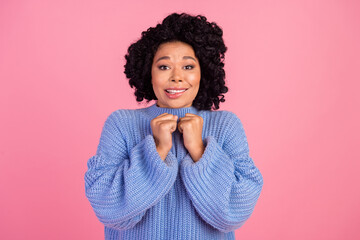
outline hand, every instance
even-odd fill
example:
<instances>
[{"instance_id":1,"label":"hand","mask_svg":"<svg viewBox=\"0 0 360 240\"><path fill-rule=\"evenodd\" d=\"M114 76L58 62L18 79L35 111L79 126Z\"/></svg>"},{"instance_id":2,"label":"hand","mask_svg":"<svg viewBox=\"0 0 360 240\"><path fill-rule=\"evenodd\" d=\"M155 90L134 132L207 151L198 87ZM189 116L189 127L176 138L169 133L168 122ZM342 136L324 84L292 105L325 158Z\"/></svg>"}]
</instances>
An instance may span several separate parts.
<instances>
[{"instance_id":1,"label":"hand","mask_svg":"<svg viewBox=\"0 0 360 240\"><path fill-rule=\"evenodd\" d=\"M157 150L159 154L163 161L165 159L172 146L172 134L176 129L178 116L167 113L164 113L160 115L151 120L151 123L150 123Z\"/></svg>"},{"instance_id":2,"label":"hand","mask_svg":"<svg viewBox=\"0 0 360 240\"><path fill-rule=\"evenodd\" d=\"M203 144L202 137L203 122L203 118L200 116L194 114L188 113L186 113L185 117L179 119L178 127L179 131L179 132L183 134L184 144L185 147L189 152L192 158L195 162L199 160L201 157L203 153L205 148Z\"/></svg>"}]
</instances>

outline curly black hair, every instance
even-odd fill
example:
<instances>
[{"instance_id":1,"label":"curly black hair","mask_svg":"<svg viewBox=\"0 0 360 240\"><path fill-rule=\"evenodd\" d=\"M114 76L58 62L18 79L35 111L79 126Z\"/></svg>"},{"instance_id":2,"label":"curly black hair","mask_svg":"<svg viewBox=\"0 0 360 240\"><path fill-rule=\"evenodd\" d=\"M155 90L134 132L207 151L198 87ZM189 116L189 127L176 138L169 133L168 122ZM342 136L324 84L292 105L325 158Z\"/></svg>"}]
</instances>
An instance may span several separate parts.
<instances>
[{"instance_id":1,"label":"curly black hair","mask_svg":"<svg viewBox=\"0 0 360 240\"><path fill-rule=\"evenodd\" d=\"M212 105L214 110L219 109L219 103L225 101L223 93L228 92L228 88L225 86L224 55L227 49L224 43L222 29L214 22L209 23L206 17L201 15L193 16L186 13L173 13L164 18L161 24L157 24L155 28L151 27L141 33L142 37L136 42L131 44L125 57L126 61L124 72L132 89L135 85L135 91L136 101L141 102L145 98L148 102L152 100L158 100L153 90L151 80L151 69L154 56L160 44L167 42L180 41L191 45L196 56L199 60L201 71L201 76L199 90L197 95L193 101L192 105L199 110L211 110Z\"/></svg>"}]
</instances>

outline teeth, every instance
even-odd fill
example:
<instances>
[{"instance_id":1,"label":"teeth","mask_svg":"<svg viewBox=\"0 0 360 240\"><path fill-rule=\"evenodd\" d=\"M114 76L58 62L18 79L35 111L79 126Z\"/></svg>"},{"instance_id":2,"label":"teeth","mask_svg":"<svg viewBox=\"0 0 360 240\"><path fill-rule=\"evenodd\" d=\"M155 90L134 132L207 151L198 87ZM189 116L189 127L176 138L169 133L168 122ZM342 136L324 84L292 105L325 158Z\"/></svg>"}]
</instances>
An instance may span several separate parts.
<instances>
[{"instance_id":1,"label":"teeth","mask_svg":"<svg viewBox=\"0 0 360 240\"><path fill-rule=\"evenodd\" d=\"M166 90L167 92L173 94L187 91L185 90Z\"/></svg>"}]
</instances>

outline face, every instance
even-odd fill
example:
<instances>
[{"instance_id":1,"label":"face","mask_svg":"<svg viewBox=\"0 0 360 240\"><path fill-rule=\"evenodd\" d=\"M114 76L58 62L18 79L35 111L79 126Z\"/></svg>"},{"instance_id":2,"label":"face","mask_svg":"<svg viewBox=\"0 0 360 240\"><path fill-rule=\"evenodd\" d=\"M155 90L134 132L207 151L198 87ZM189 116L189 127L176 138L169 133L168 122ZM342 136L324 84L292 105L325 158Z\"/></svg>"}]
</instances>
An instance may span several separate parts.
<instances>
[{"instance_id":1,"label":"face","mask_svg":"<svg viewBox=\"0 0 360 240\"><path fill-rule=\"evenodd\" d=\"M154 57L151 71L152 79L152 84L154 92L157 98L157 106L167 108L177 108L190 107L198 92L200 84L201 73L199 61L196 57L193 48L187 43L176 41L178 42L168 42L160 45Z\"/></svg>"}]
</instances>

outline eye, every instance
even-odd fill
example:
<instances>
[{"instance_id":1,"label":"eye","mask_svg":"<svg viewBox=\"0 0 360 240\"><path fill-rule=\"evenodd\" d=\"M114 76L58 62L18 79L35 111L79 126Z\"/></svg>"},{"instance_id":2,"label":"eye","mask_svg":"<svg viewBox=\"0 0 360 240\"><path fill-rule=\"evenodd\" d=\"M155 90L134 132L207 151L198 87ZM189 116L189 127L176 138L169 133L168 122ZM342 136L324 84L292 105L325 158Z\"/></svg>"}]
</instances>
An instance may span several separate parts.
<instances>
[{"instance_id":1,"label":"eye","mask_svg":"<svg viewBox=\"0 0 360 240\"><path fill-rule=\"evenodd\" d=\"M161 70L165 70L163 67L167 68L165 67L168 67L164 65L160 65L159 68Z\"/></svg>"},{"instance_id":2,"label":"eye","mask_svg":"<svg viewBox=\"0 0 360 240\"><path fill-rule=\"evenodd\" d=\"M194 66L192 65L188 65L184 67L188 69L190 70L194 68ZM189 68L186 67L191 67Z\"/></svg>"}]
</instances>

